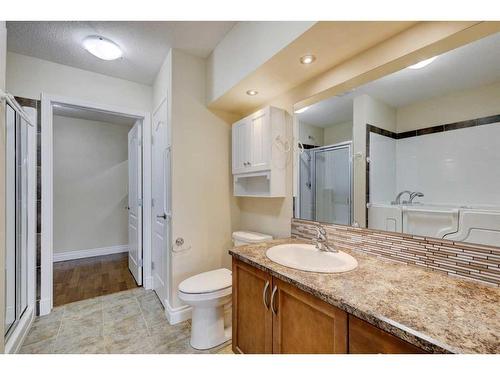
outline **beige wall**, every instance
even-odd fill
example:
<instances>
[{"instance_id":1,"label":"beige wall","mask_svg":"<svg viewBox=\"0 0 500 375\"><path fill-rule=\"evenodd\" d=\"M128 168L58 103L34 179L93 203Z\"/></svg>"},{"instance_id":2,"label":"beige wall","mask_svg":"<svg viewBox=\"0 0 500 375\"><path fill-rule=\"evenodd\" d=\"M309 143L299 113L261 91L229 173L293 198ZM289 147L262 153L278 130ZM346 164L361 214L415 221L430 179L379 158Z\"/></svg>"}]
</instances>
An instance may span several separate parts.
<instances>
[{"instance_id":1,"label":"beige wall","mask_svg":"<svg viewBox=\"0 0 500 375\"><path fill-rule=\"evenodd\" d=\"M7 88L13 95L35 99L39 99L42 92L49 94L65 96L91 102L124 107L130 110L151 111L152 87L125 80L104 75L31 57L9 52L7 56Z\"/></svg>"},{"instance_id":2,"label":"beige wall","mask_svg":"<svg viewBox=\"0 0 500 375\"><path fill-rule=\"evenodd\" d=\"M5 163L5 140L4 136L5 132L5 106L3 102L0 102L0 336L0 353L4 353L4 327L5 305L5 249L5 171L4 167ZM5 91L6 54L6 30L5 21L0 21L0 89Z\"/></svg>"},{"instance_id":3,"label":"beige wall","mask_svg":"<svg viewBox=\"0 0 500 375\"><path fill-rule=\"evenodd\" d=\"M500 113L500 82L472 89L458 91L442 96L428 99L411 104L397 109L397 132L402 132L421 128L450 123L498 114Z\"/></svg>"},{"instance_id":4,"label":"beige wall","mask_svg":"<svg viewBox=\"0 0 500 375\"><path fill-rule=\"evenodd\" d=\"M351 141L353 136L353 125L352 121L348 121L342 123L334 124L325 128L324 131L324 145L330 145L348 141Z\"/></svg>"},{"instance_id":5,"label":"beige wall","mask_svg":"<svg viewBox=\"0 0 500 375\"><path fill-rule=\"evenodd\" d=\"M230 127L226 121L235 120L229 116L224 120L209 111L205 105L205 87L206 61L177 50L172 50L171 117L172 135L172 241L179 237L184 238L185 244L181 249L174 246L172 257L172 285L169 298L171 306L175 308L184 304L177 298L177 289L179 282L194 274L222 267L230 267L230 258L227 251L231 246L232 218L235 212L230 173Z\"/></svg>"},{"instance_id":6,"label":"beige wall","mask_svg":"<svg viewBox=\"0 0 500 375\"><path fill-rule=\"evenodd\" d=\"M58 116L54 116L53 124L54 150L54 253L89 249L128 244L128 217L126 208L128 201L128 133L132 126Z\"/></svg>"}]
</instances>

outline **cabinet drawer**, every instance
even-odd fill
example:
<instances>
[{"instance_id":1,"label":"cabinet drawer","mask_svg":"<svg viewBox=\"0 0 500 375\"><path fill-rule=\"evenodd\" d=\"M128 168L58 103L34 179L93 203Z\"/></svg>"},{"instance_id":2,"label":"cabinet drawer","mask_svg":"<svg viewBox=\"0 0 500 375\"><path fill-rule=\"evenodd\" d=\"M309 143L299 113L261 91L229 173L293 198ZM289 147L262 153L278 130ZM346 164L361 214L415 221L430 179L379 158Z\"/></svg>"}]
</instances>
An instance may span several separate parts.
<instances>
[{"instance_id":1,"label":"cabinet drawer","mask_svg":"<svg viewBox=\"0 0 500 375\"><path fill-rule=\"evenodd\" d=\"M349 314L349 353L356 354L421 354L426 353L425 351L368 323Z\"/></svg>"}]
</instances>

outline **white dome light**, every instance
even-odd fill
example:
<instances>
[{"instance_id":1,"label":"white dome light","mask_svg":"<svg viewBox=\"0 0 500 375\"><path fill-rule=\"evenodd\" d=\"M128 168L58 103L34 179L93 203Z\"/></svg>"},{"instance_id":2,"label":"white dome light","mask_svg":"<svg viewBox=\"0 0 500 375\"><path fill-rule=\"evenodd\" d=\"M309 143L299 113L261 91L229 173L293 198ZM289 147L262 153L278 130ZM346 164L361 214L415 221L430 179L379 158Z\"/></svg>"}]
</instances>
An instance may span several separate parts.
<instances>
[{"instance_id":1,"label":"white dome light","mask_svg":"<svg viewBox=\"0 0 500 375\"><path fill-rule=\"evenodd\" d=\"M408 67L408 68L413 69L419 69L423 68L428 65L432 63L438 56L435 56L430 58L419 62L415 64Z\"/></svg>"},{"instance_id":2,"label":"white dome light","mask_svg":"<svg viewBox=\"0 0 500 375\"><path fill-rule=\"evenodd\" d=\"M120 58L122 55L122 51L118 45L110 40L99 36L90 36L85 38L83 42L83 46L88 52L97 57L104 60L114 60Z\"/></svg>"}]
</instances>

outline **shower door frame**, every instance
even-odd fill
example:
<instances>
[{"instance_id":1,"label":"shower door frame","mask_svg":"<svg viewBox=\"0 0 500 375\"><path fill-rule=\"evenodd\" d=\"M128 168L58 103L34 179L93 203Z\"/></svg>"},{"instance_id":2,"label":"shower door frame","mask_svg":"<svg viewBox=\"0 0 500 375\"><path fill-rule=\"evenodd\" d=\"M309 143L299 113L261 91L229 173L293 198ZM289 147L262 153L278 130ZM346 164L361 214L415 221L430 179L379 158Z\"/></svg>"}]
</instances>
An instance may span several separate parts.
<instances>
[{"instance_id":1,"label":"shower door frame","mask_svg":"<svg viewBox=\"0 0 500 375\"><path fill-rule=\"evenodd\" d=\"M41 260L40 301L39 312L41 316L49 314L53 307L53 167L53 105L69 106L109 113L121 116L134 118L142 121L142 183L143 187L142 196L142 239L143 281L142 286L146 289L152 289L151 250L151 157L151 117L150 112L137 111L117 106L88 102L83 100L44 93L42 91L41 96L41 153L42 165L41 188Z\"/></svg>"},{"instance_id":2,"label":"shower door frame","mask_svg":"<svg viewBox=\"0 0 500 375\"><path fill-rule=\"evenodd\" d=\"M313 207L312 211L313 221L317 221L316 214L316 153L319 152L331 151L333 150L347 148L349 152L349 215L348 224L336 224L339 225L352 225L353 217L353 170L352 141L346 141L335 144L324 146L319 147L308 150L311 155L311 178L312 184L311 188L312 192L312 203Z\"/></svg>"}]
</instances>

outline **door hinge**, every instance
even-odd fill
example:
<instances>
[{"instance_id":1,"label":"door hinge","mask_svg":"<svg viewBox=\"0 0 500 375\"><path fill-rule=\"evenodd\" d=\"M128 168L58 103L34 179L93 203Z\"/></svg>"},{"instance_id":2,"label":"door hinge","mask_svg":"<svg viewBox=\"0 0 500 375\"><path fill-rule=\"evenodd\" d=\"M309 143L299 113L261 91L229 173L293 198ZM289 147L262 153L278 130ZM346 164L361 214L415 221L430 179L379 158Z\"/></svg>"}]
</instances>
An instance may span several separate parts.
<instances>
[{"instance_id":1,"label":"door hinge","mask_svg":"<svg viewBox=\"0 0 500 375\"><path fill-rule=\"evenodd\" d=\"M138 262L138 267L143 267L143 259L140 259Z\"/></svg>"},{"instance_id":2,"label":"door hinge","mask_svg":"<svg viewBox=\"0 0 500 375\"><path fill-rule=\"evenodd\" d=\"M154 270L155 268L155 264L153 261L151 264L151 270Z\"/></svg>"},{"instance_id":3,"label":"door hinge","mask_svg":"<svg viewBox=\"0 0 500 375\"><path fill-rule=\"evenodd\" d=\"M151 200L151 206L154 207L155 205L155 200L153 197Z\"/></svg>"},{"instance_id":4,"label":"door hinge","mask_svg":"<svg viewBox=\"0 0 500 375\"><path fill-rule=\"evenodd\" d=\"M142 198L138 200L138 206L141 207L142 207L143 203L143 202Z\"/></svg>"},{"instance_id":5,"label":"door hinge","mask_svg":"<svg viewBox=\"0 0 500 375\"><path fill-rule=\"evenodd\" d=\"M153 146L154 142L154 136L151 136L151 143Z\"/></svg>"}]
</instances>

